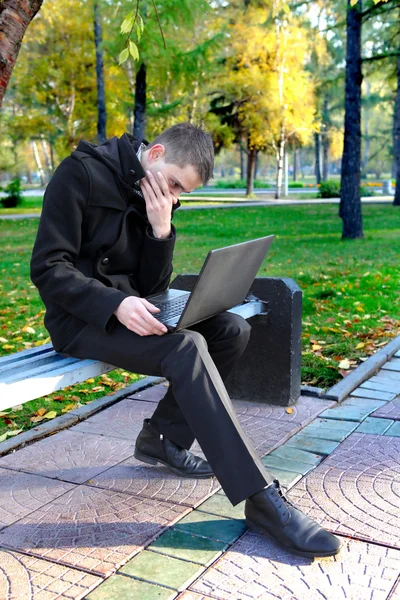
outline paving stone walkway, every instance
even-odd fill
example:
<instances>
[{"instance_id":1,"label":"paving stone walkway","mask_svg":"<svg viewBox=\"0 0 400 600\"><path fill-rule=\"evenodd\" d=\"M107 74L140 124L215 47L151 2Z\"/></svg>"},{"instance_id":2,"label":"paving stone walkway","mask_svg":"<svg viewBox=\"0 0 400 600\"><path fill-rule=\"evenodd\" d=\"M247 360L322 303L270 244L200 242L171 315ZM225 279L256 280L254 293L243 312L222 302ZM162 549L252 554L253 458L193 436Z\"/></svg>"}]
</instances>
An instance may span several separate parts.
<instances>
[{"instance_id":1,"label":"paving stone walkway","mask_svg":"<svg viewBox=\"0 0 400 600\"><path fill-rule=\"evenodd\" d=\"M163 468L145 465L134 458L134 442L145 418L151 415L155 404L166 391L163 383L131 396L71 427L0 458L0 600L44 600L67 599L108 600L251 600L255 599L316 600L400 600L400 351L379 371L341 403L303 396L294 407L286 408L236 400L235 407L240 421L265 464L288 490L289 497L304 511L344 540L343 550L337 557L312 560L291 555L266 538L246 531L242 504L233 508L215 479L203 480L180 479ZM202 453L196 443L193 450Z\"/></svg>"}]
</instances>

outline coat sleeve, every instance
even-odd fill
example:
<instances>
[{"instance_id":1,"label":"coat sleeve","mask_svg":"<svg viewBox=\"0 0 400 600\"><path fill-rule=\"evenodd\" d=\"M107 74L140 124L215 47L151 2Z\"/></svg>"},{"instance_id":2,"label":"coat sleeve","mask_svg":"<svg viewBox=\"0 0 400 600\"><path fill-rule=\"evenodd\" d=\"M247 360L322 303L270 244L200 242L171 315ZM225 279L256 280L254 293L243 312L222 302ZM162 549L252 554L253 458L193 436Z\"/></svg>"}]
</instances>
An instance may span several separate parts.
<instances>
[{"instance_id":1,"label":"coat sleeve","mask_svg":"<svg viewBox=\"0 0 400 600\"><path fill-rule=\"evenodd\" d=\"M31 281L36 285L45 304L55 303L71 314L105 332L111 327L113 312L128 295L116 289L106 286L96 279L87 277L75 267L81 246L81 230L84 213L90 192L90 180L89 175L81 161L68 157L59 165L46 189L40 222L31 260Z\"/></svg>"},{"instance_id":2,"label":"coat sleeve","mask_svg":"<svg viewBox=\"0 0 400 600\"><path fill-rule=\"evenodd\" d=\"M138 281L138 287L143 297L149 296L155 294L165 291L168 287L173 270L172 260L176 237L176 232L175 227L171 224L171 234L169 238L165 239L158 239L154 237L150 225L146 230Z\"/></svg>"}]
</instances>

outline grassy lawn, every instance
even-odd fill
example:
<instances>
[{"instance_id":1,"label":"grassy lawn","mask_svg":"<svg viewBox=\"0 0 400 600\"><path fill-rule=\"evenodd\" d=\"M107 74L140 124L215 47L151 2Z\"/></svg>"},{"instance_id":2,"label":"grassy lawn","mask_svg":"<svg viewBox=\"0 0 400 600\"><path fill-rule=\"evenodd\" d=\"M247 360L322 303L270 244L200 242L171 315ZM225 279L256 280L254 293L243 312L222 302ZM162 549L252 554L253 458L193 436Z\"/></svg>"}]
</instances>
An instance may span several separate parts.
<instances>
[{"instance_id":1,"label":"grassy lawn","mask_svg":"<svg viewBox=\"0 0 400 600\"><path fill-rule=\"evenodd\" d=\"M258 275L294 278L303 291L303 359L302 378L304 383L328 387L340 379L347 369L355 366L400 332L399 290L400 283L398 241L400 237L400 211L391 205L363 205L365 239L341 242L341 222L337 215L338 207L334 205L307 205L307 206L239 208L228 210L177 211L173 219L179 233L174 263L175 273L198 272L208 250L272 233L277 236ZM0 222L0 237L2 241L0 303L0 354L7 354L50 341L43 326L43 307L36 290L29 280L29 259L38 223L36 219ZM139 377L119 370L102 377L20 406L0 418L0 435L32 427L41 419L50 418L115 390Z\"/></svg>"}]
</instances>

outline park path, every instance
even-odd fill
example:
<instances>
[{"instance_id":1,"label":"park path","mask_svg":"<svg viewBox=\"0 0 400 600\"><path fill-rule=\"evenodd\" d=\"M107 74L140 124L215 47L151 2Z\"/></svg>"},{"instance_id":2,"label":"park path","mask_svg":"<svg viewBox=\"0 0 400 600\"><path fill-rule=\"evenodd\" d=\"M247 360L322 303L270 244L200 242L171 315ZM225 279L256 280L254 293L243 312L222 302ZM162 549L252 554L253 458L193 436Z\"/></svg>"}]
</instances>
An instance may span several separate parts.
<instances>
[{"instance_id":1,"label":"park path","mask_svg":"<svg viewBox=\"0 0 400 600\"><path fill-rule=\"evenodd\" d=\"M317 204L339 204L340 200L337 198L328 199L290 200L257 200L253 201L247 200L243 200L236 198L229 198L219 199L198 197L200 198L191 198L190 202L194 204L180 206L179 210L191 210L225 208L255 207L260 206L283 206ZM0 219L5 220L16 220L36 218L40 218L40 213L10 214L2 215L0 212ZM383 197L365 198L361 199L362 204L393 204L393 196L381 196Z\"/></svg>"},{"instance_id":2,"label":"park path","mask_svg":"<svg viewBox=\"0 0 400 600\"><path fill-rule=\"evenodd\" d=\"M164 382L123 399L75 425L0 458L0 599L9 600L87 599L92 600L265 600L271 598L298 600L341 600L400 600L400 355L400 351L341 403L304 395L290 408L253 403L251 399L233 402L240 422L266 465L289 491L289 497L316 520L341 537L345 546L337 557L312 560L294 556L279 548L273 541L245 530L242 505L232 507L215 479L201 480L181 479L162 468L145 465L134 458L134 442L144 418L149 417L167 388Z\"/></svg>"}]
</instances>

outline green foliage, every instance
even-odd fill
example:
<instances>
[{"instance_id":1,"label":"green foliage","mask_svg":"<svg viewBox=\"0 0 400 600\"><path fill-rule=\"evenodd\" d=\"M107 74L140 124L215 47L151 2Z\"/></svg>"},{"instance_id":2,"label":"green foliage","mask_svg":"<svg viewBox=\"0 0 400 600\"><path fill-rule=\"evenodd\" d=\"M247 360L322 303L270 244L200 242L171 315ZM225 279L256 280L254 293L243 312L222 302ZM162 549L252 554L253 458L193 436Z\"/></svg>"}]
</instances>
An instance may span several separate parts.
<instances>
[{"instance_id":1,"label":"green foliage","mask_svg":"<svg viewBox=\"0 0 400 600\"><path fill-rule=\"evenodd\" d=\"M360 195L363 197L371 197L375 195L374 191L370 188L372 187L364 186L360 186Z\"/></svg>"},{"instance_id":2,"label":"green foliage","mask_svg":"<svg viewBox=\"0 0 400 600\"><path fill-rule=\"evenodd\" d=\"M300 182L290 182L288 185L288 187L292 189L303 188L304 186L304 184Z\"/></svg>"},{"instance_id":3,"label":"green foliage","mask_svg":"<svg viewBox=\"0 0 400 600\"><path fill-rule=\"evenodd\" d=\"M232 180L218 181L215 183L215 187L225 189L246 189L246 181L242 179ZM254 180L254 188L270 188L273 186L269 183L264 181L258 180Z\"/></svg>"},{"instance_id":4,"label":"green foliage","mask_svg":"<svg viewBox=\"0 0 400 600\"><path fill-rule=\"evenodd\" d=\"M331 198L340 197L340 182L332 180L329 180L321 182L319 190L319 198Z\"/></svg>"},{"instance_id":5,"label":"green foliage","mask_svg":"<svg viewBox=\"0 0 400 600\"><path fill-rule=\"evenodd\" d=\"M0 202L4 208L12 208L16 207L22 203L22 192L21 183L19 178L15 178L4 188L4 192L7 194L6 197L1 198Z\"/></svg>"}]
</instances>

